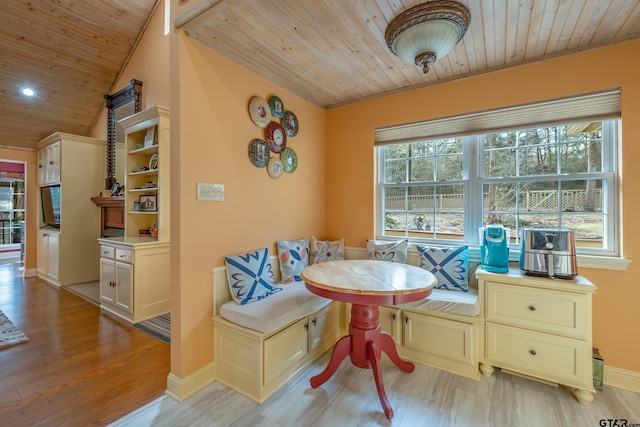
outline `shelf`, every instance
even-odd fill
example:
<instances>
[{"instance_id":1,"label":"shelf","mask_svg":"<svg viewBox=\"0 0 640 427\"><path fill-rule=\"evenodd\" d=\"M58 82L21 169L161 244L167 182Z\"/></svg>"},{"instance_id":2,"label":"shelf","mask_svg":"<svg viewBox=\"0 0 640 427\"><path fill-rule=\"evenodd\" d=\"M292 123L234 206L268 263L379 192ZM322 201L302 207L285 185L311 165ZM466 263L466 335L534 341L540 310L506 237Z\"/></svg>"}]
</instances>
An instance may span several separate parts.
<instances>
[{"instance_id":1,"label":"shelf","mask_svg":"<svg viewBox=\"0 0 640 427\"><path fill-rule=\"evenodd\" d=\"M157 175L158 171L158 169L152 169L154 170L137 171L129 172L128 176L136 176L153 175Z\"/></svg>"},{"instance_id":2,"label":"shelf","mask_svg":"<svg viewBox=\"0 0 640 427\"><path fill-rule=\"evenodd\" d=\"M128 154L133 155L139 154L140 155L147 155L154 154L158 153L158 146L159 145L155 144L154 145L147 147L142 148L129 151Z\"/></svg>"},{"instance_id":3,"label":"shelf","mask_svg":"<svg viewBox=\"0 0 640 427\"><path fill-rule=\"evenodd\" d=\"M127 190L127 191L132 193L139 192L156 192L158 191L158 187L146 187L144 188L136 188Z\"/></svg>"},{"instance_id":4,"label":"shelf","mask_svg":"<svg viewBox=\"0 0 640 427\"><path fill-rule=\"evenodd\" d=\"M158 213L158 211L130 211L127 213L134 215L157 215Z\"/></svg>"}]
</instances>

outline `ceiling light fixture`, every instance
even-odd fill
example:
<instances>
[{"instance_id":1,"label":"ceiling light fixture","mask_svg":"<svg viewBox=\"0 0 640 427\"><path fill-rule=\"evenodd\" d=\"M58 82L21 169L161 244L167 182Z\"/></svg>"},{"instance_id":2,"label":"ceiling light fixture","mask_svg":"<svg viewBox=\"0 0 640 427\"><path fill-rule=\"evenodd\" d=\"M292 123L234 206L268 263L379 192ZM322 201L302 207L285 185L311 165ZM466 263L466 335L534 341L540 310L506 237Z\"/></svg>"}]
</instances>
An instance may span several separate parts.
<instances>
[{"instance_id":1,"label":"ceiling light fixture","mask_svg":"<svg viewBox=\"0 0 640 427\"><path fill-rule=\"evenodd\" d=\"M33 89L29 88L23 88L22 90L21 88L21 93L26 96L29 97L31 97L35 95L35 91Z\"/></svg>"},{"instance_id":2,"label":"ceiling light fixture","mask_svg":"<svg viewBox=\"0 0 640 427\"><path fill-rule=\"evenodd\" d=\"M470 21L470 12L466 6L456 1L440 0L434 0L410 8L395 17L389 24L385 33L385 39L391 52L398 56L403 62L420 66L425 74L429 72L429 66L439 59L447 55L462 38L466 32Z\"/></svg>"}]
</instances>

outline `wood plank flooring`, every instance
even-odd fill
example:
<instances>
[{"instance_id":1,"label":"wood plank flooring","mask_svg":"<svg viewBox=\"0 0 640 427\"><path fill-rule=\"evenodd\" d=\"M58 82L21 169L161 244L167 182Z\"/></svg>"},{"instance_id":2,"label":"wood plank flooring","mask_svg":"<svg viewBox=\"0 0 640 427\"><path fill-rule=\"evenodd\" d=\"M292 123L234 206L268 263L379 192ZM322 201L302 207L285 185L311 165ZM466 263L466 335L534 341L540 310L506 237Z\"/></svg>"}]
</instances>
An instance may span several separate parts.
<instances>
[{"instance_id":1,"label":"wood plank flooring","mask_svg":"<svg viewBox=\"0 0 640 427\"><path fill-rule=\"evenodd\" d=\"M109 427L183 426L232 427L308 427L343 426L355 427L384 426L404 427L429 426L513 426L558 427L572 426L599 427L601 419L628 419L627 425L640 424L640 394L607 386L595 396L594 402L588 407L577 402L569 390L544 384L497 371L492 377L484 377L477 381L419 364L413 373L401 372L383 355L383 374L386 391L396 416L387 421L380 405L371 371L355 367L346 359L333 377L316 390L310 387L309 378L323 370L328 362L329 351L314 363L300 371L289 383L260 405L215 382L181 403L166 397L161 398L130 415L113 423Z\"/></svg>"},{"instance_id":2,"label":"wood plank flooring","mask_svg":"<svg viewBox=\"0 0 640 427\"><path fill-rule=\"evenodd\" d=\"M99 307L72 293L55 287L37 278L16 277L18 264L0 264L0 308L29 339L27 343L0 349L0 426L101 426L112 422L163 395L170 367L170 346L132 328L129 324L101 312Z\"/></svg>"}]
</instances>

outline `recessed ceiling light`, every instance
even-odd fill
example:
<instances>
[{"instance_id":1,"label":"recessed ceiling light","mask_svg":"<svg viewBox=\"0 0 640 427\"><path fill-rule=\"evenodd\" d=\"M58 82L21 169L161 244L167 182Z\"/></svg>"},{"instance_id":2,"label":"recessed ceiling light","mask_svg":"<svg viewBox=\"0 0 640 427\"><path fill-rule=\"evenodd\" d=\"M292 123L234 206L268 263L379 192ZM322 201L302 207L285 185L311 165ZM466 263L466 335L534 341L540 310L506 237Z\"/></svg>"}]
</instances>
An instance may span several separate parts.
<instances>
[{"instance_id":1,"label":"recessed ceiling light","mask_svg":"<svg viewBox=\"0 0 640 427\"><path fill-rule=\"evenodd\" d=\"M35 95L35 91L33 89L29 88L23 88L21 91L23 95L30 97Z\"/></svg>"}]
</instances>

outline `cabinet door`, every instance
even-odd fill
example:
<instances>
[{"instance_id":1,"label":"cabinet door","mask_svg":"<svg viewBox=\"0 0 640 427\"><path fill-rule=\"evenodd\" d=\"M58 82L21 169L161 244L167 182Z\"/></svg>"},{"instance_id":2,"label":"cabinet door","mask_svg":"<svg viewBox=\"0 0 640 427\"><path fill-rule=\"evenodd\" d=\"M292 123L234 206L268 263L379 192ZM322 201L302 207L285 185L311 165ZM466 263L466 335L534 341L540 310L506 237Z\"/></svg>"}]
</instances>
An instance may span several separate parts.
<instances>
[{"instance_id":1,"label":"cabinet door","mask_svg":"<svg viewBox=\"0 0 640 427\"><path fill-rule=\"evenodd\" d=\"M59 141L46 147L47 153L46 183L59 182L60 180L60 172L61 148L60 150L61 145Z\"/></svg>"},{"instance_id":2,"label":"cabinet door","mask_svg":"<svg viewBox=\"0 0 640 427\"><path fill-rule=\"evenodd\" d=\"M100 258L100 300L111 304L115 304L115 298L116 287L115 289L116 279L115 262L104 258Z\"/></svg>"},{"instance_id":3,"label":"cabinet door","mask_svg":"<svg viewBox=\"0 0 640 427\"><path fill-rule=\"evenodd\" d=\"M340 303L333 303L328 306L310 316L309 315L310 329L310 352L314 353L323 351L338 340L340 332Z\"/></svg>"},{"instance_id":4,"label":"cabinet door","mask_svg":"<svg viewBox=\"0 0 640 427\"><path fill-rule=\"evenodd\" d=\"M59 280L60 270L60 241L58 232L47 232L48 239L47 244L47 275L54 280L57 281Z\"/></svg>"},{"instance_id":5,"label":"cabinet door","mask_svg":"<svg viewBox=\"0 0 640 427\"><path fill-rule=\"evenodd\" d=\"M46 156L47 152L46 148L38 150L38 178L37 180L39 185L44 185L46 182L46 171L47 161Z\"/></svg>"},{"instance_id":6,"label":"cabinet door","mask_svg":"<svg viewBox=\"0 0 640 427\"><path fill-rule=\"evenodd\" d=\"M116 262L115 265L117 281L116 296L116 305L121 308L132 314L133 300L133 265L119 262Z\"/></svg>"},{"instance_id":7,"label":"cabinet door","mask_svg":"<svg viewBox=\"0 0 640 427\"><path fill-rule=\"evenodd\" d=\"M381 330L389 335L393 338L397 345L401 345L402 344L400 328L401 324L400 319L400 310L398 309L388 307L380 306L379 309L379 321L381 326Z\"/></svg>"},{"instance_id":8,"label":"cabinet door","mask_svg":"<svg viewBox=\"0 0 640 427\"><path fill-rule=\"evenodd\" d=\"M47 265L47 236L45 231L39 230L37 233L37 268L37 274L42 275L46 273Z\"/></svg>"}]
</instances>

